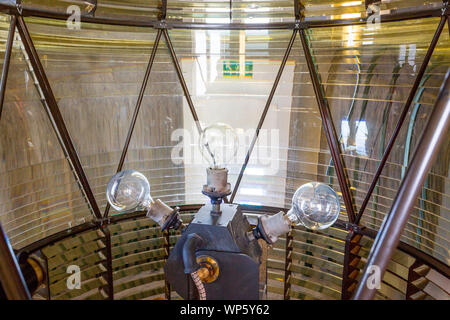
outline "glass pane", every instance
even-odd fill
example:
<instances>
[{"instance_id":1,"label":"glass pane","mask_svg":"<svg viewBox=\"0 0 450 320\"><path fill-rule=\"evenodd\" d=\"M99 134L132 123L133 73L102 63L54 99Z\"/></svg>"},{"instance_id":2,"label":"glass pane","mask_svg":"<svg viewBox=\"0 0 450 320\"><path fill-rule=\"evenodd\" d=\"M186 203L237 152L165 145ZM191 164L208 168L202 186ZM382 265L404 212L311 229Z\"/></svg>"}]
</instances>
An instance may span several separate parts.
<instances>
[{"instance_id":1,"label":"glass pane","mask_svg":"<svg viewBox=\"0 0 450 320\"><path fill-rule=\"evenodd\" d=\"M439 23L439 17L410 21L383 23L377 27L357 26L311 29L308 34L315 61L339 137L351 185L356 192L355 197L356 205L359 210L386 147L392 135L433 36ZM386 165L382 172L379 183L375 189L363 216L362 223L377 230L391 206L398 189L415 146L423 131L449 64L448 58L449 34L444 30L423 78ZM448 232L442 226L448 218L448 210L425 209L425 203L430 202L431 193L436 195L430 205L439 206L443 187L441 182L424 200L424 195L419 197L422 209L414 211L403 237L404 240L425 249L441 258L448 256L447 247L436 243L436 239L442 237L448 239ZM440 171L445 178L448 173Z\"/></svg>"},{"instance_id":2,"label":"glass pane","mask_svg":"<svg viewBox=\"0 0 450 320\"><path fill-rule=\"evenodd\" d=\"M226 0L208 1L209 0L201 1L177 0L168 1L167 8L167 18L170 19L186 22L194 22L217 23L230 23L230 1Z\"/></svg>"},{"instance_id":3,"label":"glass pane","mask_svg":"<svg viewBox=\"0 0 450 320\"><path fill-rule=\"evenodd\" d=\"M294 43L259 137L258 142L253 152L243 178L236 198L236 202L258 205L265 205L290 208L293 194L298 187L307 182L316 181L327 183L340 195L340 188L333 169L327 141L322 127L322 123L308 69L299 37L297 36ZM341 219L347 220L345 208L342 202L341 207ZM286 33L283 44L286 48L291 33Z\"/></svg>"},{"instance_id":4,"label":"glass pane","mask_svg":"<svg viewBox=\"0 0 450 320\"><path fill-rule=\"evenodd\" d=\"M271 23L294 22L294 1L301 3L305 6L304 14L307 20L335 20L364 18L379 13L383 15L395 13L415 12L419 10L438 9L442 7L442 0L399 0L381 1L368 7L366 1L332 0L256 0L252 1L246 0L170 0L167 4L167 19L193 23ZM162 0L97 0L97 7L93 7L94 0L23 0L22 3L28 8L43 10L48 10L72 14L78 11L82 14L108 19L131 20L144 23L151 19L157 19L161 12Z\"/></svg>"},{"instance_id":5,"label":"glass pane","mask_svg":"<svg viewBox=\"0 0 450 320\"><path fill-rule=\"evenodd\" d=\"M183 102L185 98L163 36L162 35L158 48L140 110L124 165L124 169L134 169L143 173L149 180L151 187L151 194L154 199L160 199L170 205L179 205L189 202L189 195L185 194L185 165L181 159L178 148L180 144L179 140L184 136L184 130L183 116L193 117L189 114L185 114L183 110L184 106Z\"/></svg>"},{"instance_id":6,"label":"glass pane","mask_svg":"<svg viewBox=\"0 0 450 320\"><path fill-rule=\"evenodd\" d=\"M106 205L106 185L112 175L116 172L148 61L156 33L153 29L136 28L117 26L97 26L83 23L80 30L68 30L63 21L54 21L39 19L27 19L27 24L67 127L79 156L100 209L103 210Z\"/></svg>"},{"instance_id":7,"label":"glass pane","mask_svg":"<svg viewBox=\"0 0 450 320\"><path fill-rule=\"evenodd\" d=\"M383 15L401 12L414 12L420 10L441 8L442 4L442 1L436 0L427 1L421 0L401 0L379 1L371 1L375 3L367 7L366 5L367 1L331 0L307 0L302 2L305 7L305 12L306 20L330 20L364 18L377 14Z\"/></svg>"},{"instance_id":8,"label":"glass pane","mask_svg":"<svg viewBox=\"0 0 450 320\"><path fill-rule=\"evenodd\" d=\"M0 191L0 221L8 236L14 248L18 249L52 234L89 220L92 216L58 141L34 83L34 76L30 71L30 66L26 60L26 54L20 42L16 40L12 54L5 98L0 125L0 152L2 161L0 163L0 179L2 183ZM5 43L9 27L9 18L0 16L1 36L1 62L3 62Z\"/></svg>"},{"instance_id":9,"label":"glass pane","mask_svg":"<svg viewBox=\"0 0 450 320\"><path fill-rule=\"evenodd\" d=\"M292 32L287 30L283 31L260 30L256 31L234 31L172 30L170 34L181 65L182 70L201 124L203 128L219 122L229 124L234 130L238 138L238 145L230 145L229 152L233 155L233 146L237 149L235 157L231 156L227 164L229 171L229 181L233 188L249 147L270 92ZM206 170L207 164L199 151L197 129L189 110L186 100L184 100L183 111L183 128L187 129L190 139L184 143L185 151L188 147L190 151L184 154L187 201L190 195L197 194L196 199L201 203L209 199L201 194L201 188L206 182Z\"/></svg>"},{"instance_id":10,"label":"glass pane","mask_svg":"<svg viewBox=\"0 0 450 320\"><path fill-rule=\"evenodd\" d=\"M232 23L262 23L285 22L292 22L295 20L294 15L294 1L286 1L282 0L274 1L267 1L263 0L259 1L233 0L232 3Z\"/></svg>"},{"instance_id":11,"label":"glass pane","mask_svg":"<svg viewBox=\"0 0 450 320\"><path fill-rule=\"evenodd\" d=\"M50 10L54 12L73 14L79 11L83 15L94 15L98 18L106 18L128 20L136 20L144 22L150 18L156 19L161 11L161 0L94 0L23 0L22 3L25 7L30 8L44 10ZM93 5L97 1L97 8Z\"/></svg>"}]
</instances>

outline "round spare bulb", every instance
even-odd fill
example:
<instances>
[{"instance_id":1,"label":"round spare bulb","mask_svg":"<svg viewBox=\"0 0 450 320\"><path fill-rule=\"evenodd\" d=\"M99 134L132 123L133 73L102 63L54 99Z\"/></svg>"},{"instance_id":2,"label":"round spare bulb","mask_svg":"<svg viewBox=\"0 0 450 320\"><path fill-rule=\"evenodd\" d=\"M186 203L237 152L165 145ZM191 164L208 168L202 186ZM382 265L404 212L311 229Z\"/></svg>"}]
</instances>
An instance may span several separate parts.
<instances>
[{"instance_id":1,"label":"round spare bulb","mask_svg":"<svg viewBox=\"0 0 450 320\"><path fill-rule=\"evenodd\" d=\"M150 185L146 177L140 172L133 170L125 170L118 173L112 177L107 186L106 196L109 203L116 211L129 211L148 208L153 200L150 195Z\"/></svg>"},{"instance_id":2,"label":"round spare bulb","mask_svg":"<svg viewBox=\"0 0 450 320\"><path fill-rule=\"evenodd\" d=\"M216 123L205 128L201 134L199 140L200 150L203 157L208 163L210 167L214 169L225 168L235 156L238 150L239 144L237 135L234 129L226 123Z\"/></svg>"},{"instance_id":3,"label":"round spare bulb","mask_svg":"<svg viewBox=\"0 0 450 320\"><path fill-rule=\"evenodd\" d=\"M334 224L338 218L340 211L340 203L339 198L335 191L332 188L325 184L317 182L311 182L303 185L297 189L292 199L292 208L287 213L287 218L295 225L303 225L307 228L314 230L319 230L327 228Z\"/></svg>"}]
</instances>

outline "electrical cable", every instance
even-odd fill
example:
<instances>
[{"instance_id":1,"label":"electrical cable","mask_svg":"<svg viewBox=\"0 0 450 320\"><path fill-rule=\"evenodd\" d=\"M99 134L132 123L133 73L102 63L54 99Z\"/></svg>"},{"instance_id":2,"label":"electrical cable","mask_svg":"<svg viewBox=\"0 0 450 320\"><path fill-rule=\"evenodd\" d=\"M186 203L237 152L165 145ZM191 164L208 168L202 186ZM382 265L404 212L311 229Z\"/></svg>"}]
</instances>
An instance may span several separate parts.
<instances>
[{"instance_id":1,"label":"electrical cable","mask_svg":"<svg viewBox=\"0 0 450 320\"><path fill-rule=\"evenodd\" d=\"M206 291L204 286L199 276L197 271L195 271L190 274L195 285L198 291L199 295L199 300L206 300Z\"/></svg>"}]
</instances>

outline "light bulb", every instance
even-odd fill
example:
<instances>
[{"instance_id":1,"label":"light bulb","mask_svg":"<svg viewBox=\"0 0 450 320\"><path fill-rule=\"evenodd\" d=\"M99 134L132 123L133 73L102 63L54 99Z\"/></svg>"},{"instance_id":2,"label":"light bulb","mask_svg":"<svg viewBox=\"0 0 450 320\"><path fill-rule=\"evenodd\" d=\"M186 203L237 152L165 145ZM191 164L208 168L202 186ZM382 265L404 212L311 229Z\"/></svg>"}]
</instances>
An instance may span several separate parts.
<instances>
[{"instance_id":1,"label":"light bulb","mask_svg":"<svg viewBox=\"0 0 450 320\"><path fill-rule=\"evenodd\" d=\"M133 170L126 170L118 173L112 177L107 186L107 191L106 193L108 201L113 208L118 211L129 211L147 208L153 200L150 195L150 185L146 177L140 172Z\"/></svg>"},{"instance_id":2,"label":"light bulb","mask_svg":"<svg viewBox=\"0 0 450 320\"><path fill-rule=\"evenodd\" d=\"M302 225L309 229L316 230L321 230L329 227L334 224L338 217L340 212L340 203L338 195L332 188L325 184L317 182L311 182L303 185L296 190L292 199L292 207L285 215L283 211L271 216L267 215L259 217L258 226L248 234L248 238L261 238L271 244L277 241L278 237L290 231L292 225Z\"/></svg>"},{"instance_id":3,"label":"light bulb","mask_svg":"<svg viewBox=\"0 0 450 320\"><path fill-rule=\"evenodd\" d=\"M229 125L222 123L216 123L204 129L200 136L199 140L200 150L203 157L208 163L210 167L214 169L225 168L235 156L238 150L239 144L237 135L234 129Z\"/></svg>"},{"instance_id":4,"label":"light bulb","mask_svg":"<svg viewBox=\"0 0 450 320\"><path fill-rule=\"evenodd\" d=\"M299 187L294 194L292 201L292 208L287 212L286 217L295 225L303 225L307 228L314 230L319 230L327 228L334 224L338 218L340 211L340 203L339 198L335 191L332 188L325 184L317 182L310 182Z\"/></svg>"},{"instance_id":5,"label":"light bulb","mask_svg":"<svg viewBox=\"0 0 450 320\"><path fill-rule=\"evenodd\" d=\"M114 175L108 183L106 192L107 200L112 207L118 211L125 212L143 210L147 210L147 216L160 225L163 231L167 228L173 228L178 229L182 223L179 216L179 208L172 209L160 200L153 201L150 192L150 185L146 177L140 172L133 170L125 170Z\"/></svg>"}]
</instances>

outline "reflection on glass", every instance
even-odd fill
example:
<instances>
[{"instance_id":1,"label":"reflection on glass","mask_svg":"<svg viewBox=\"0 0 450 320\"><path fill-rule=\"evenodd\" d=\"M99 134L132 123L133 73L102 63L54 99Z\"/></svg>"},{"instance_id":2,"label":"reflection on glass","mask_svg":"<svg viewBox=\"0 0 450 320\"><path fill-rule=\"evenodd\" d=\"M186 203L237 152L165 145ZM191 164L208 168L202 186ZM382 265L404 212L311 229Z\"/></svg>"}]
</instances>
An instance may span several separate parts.
<instances>
[{"instance_id":1,"label":"reflection on glass","mask_svg":"<svg viewBox=\"0 0 450 320\"><path fill-rule=\"evenodd\" d=\"M355 153L361 156L367 156L366 146L366 142L368 133L366 121L365 120L350 123L356 127L350 130L349 121L347 120L341 120L341 133L343 142L343 149L350 153ZM351 131L355 131L357 134L350 134ZM355 137L353 142L351 139Z\"/></svg>"}]
</instances>

